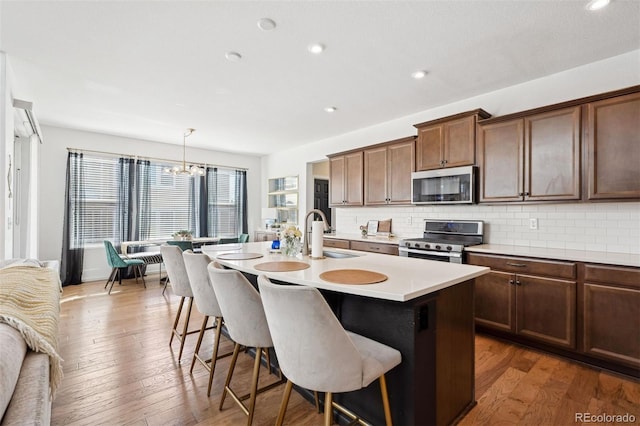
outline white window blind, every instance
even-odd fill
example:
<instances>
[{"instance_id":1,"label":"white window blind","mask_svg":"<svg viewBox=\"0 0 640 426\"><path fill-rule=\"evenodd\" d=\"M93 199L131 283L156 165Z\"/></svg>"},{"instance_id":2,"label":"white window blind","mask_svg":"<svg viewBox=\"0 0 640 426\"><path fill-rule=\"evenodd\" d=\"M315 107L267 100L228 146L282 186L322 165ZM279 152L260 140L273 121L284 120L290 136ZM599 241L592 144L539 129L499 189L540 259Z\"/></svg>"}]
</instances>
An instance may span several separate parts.
<instances>
[{"instance_id":1,"label":"white window blind","mask_svg":"<svg viewBox=\"0 0 640 426\"><path fill-rule=\"evenodd\" d=\"M235 170L216 168L208 174L208 216L209 232L210 236L238 236L241 232L241 219L239 216L239 197L242 190L237 183Z\"/></svg>"},{"instance_id":2,"label":"white window blind","mask_svg":"<svg viewBox=\"0 0 640 426\"><path fill-rule=\"evenodd\" d=\"M76 191L72 200L72 209L77 207L76 201L84 202L84 213L79 223L73 223L71 229L80 233L80 239L85 244L101 244L104 239L112 240L116 239L116 229L118 204L118 180L119 166L117 158L107 158L89 157L85 155L83 161L83 187Z\"/></svg>"},{"instance_id":3,"label":"white window blind","mask_svg":"<svg viewBox=\"0 0 640 426\"><path fill-rule=\"evenodd\" d=\"M195 233L195 213L198 204L198 179L188 175L171 176L162 170L169 165L152 162L149 168L148 208L144 209L144 202L139 204L141 224L141 238L146 239L170 239L177 230L188 230ZM144 197L144 189L140 187L141 197ZM148 233L143 231L146 227ZM148 220L148 227L145 226Z\"/></svg>"}]
</instances>

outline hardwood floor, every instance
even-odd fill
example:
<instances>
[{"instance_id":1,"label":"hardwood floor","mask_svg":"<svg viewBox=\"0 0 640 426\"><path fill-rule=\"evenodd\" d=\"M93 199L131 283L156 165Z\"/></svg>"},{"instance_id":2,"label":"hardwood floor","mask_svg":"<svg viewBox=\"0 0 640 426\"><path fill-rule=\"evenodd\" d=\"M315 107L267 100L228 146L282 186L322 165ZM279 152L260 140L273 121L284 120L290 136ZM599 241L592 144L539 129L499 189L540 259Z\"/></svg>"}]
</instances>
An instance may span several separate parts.
<instances>
[{"instance_id":1,"label":"hardwood floor","mask_svg":"<svg viewBox=\"0 0 640 426\"><path fill-rule=\"evenodd\" d=\"M52 425L116 424L139 425L232 425L246 424L246 417L229 397L222 411L218 410L221 391L231 357L218 360L211 397L206 397L208 374L197 362L192 376L189 371L197 334L187 337L182 362L177 361L179 343L174 339L172 347L168 345L171 326L180 300L169 287L164 296L156 274L147 277L147 289L133 280L124 280L122 287L116 283L111 295L107 295L102 281L64 287L61 308L60 337L60 353L64 360L64 377L52 406ZM636 424L640 421L640 383L612 374L480 335L476 339L476 397L478 404L461 420L460 425L532 424L539 425L582 424L575 421L575 413L634 415ZM322 425L322 415L317 413L314 406L293 391L285 421L287 425ZM254 425L274 425L284 386L279 386L258 396ZM241 354L231 386L247 390L251 375L252 358ZM207 333L200 353L211 353L213 332ZM191 329L199 329L202 319L194 305L194 311L190 320ZM269 383L276 378L262 369L260 384ZM221 351L231 350L231 342L222 338Z\"/></svg>"}]
</instances>

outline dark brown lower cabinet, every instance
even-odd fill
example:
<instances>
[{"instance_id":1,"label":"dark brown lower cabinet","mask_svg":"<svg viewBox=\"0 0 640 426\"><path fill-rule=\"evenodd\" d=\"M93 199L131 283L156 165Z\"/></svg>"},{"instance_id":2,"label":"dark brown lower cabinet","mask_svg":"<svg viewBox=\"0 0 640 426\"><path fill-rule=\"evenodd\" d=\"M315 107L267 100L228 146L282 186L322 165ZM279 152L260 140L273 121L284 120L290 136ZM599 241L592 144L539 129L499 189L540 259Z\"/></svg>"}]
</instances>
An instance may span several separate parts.
<instances>
[{"instance_id":1,"label":"dark brown lower cabinet","mask_svg":"<svg viewBox=\"0 0 640 426\"><path fill-rule=\"evenodd\" d=\"M354 250L378 253L394 255L398 255L398 246L390 244L382 243L371 242L357 241L351 241L350 245L350 249Z\"/></svg>"},{"instance_id":2,"label":"dark brown lower cabinet","mask_svg":"<svg viewBox=\"0 0 640 426\"><path fill-rule=\"evenodd\" d=\"M511 256L468 253L468 263L492 268L490 273L475 279L475 322L477 330L484 332L635 377L640 377L640 268L516 257Z\"/></svg>"},{"instance_id":3,"label":"dark brown lower cabinet","mask_svg":"<svg viewBox=\"0 0 640 426\"><path fill-rule=\"evenodd\" d=\"M325 247L332 248L337 248L348 249L350 248L350 244L349 240L336 239L328 238L324 238L323 242L323 246Z\"/></svg>"},{"instance_id":4,"label":"dark brown lower cabinet","mask_svg":"<svg viewBox=\"0 0 640 426\"><path fill-rule=\"evenodd\" d=\"M633 268L628 268L586 264L585 271L582 311L583 323L582 331L583 337L583 348L584 354L624 364L640 370L640 270Z\"/></svg>"},{"instance_id":5,"label":"dark brown lower cabinet","mask_svg":"<svg viewBox=\"0 0 640 426\"><path fill-rule=\"evenodd\" d=\"M480 324L485 326L509 332L515 332L515 310L516 304L514 287L510 283L514 274L503 272L493 271L488 274L475 278L475 318L476 324Z\"/></svg>"},{"instance_id":6,"label":"dark brown lower cabinet","mask_svg":"<svg viewBox=\"0 0 640 426\"><path fill-rule=\"evenodd\" d=\"M523 336L557 346L570 349L574 349L576 345L576 282L524 275L516 275L516 333Z\"/></svg>"},{"instance_id":7,"label":"dark brown lower cabinet","mask_svg":"<svg viewBox=\"0 0 640 426\"><path fill-rule=\"evenodd\" d=\"M476 311L475 316L476 324L515 334L563 348L574 349L576 344L575 320L576 316L576 282L572 281L492 270L492 272L476 279L475 284ZM499 259L523 269L528 266L525 260L519 259L509 262L505 259L493 257L483 263L484 256L469 255L469 263L486 266Z\"/></svg>"}]
</instances>

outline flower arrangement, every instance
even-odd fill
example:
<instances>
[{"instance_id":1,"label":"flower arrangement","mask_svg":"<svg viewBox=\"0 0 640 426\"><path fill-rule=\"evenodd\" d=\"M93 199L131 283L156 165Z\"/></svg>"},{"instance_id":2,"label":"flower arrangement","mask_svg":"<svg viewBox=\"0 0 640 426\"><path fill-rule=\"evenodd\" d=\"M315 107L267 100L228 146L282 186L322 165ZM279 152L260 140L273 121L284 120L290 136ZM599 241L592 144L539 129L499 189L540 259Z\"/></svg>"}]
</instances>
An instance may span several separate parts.
<instances>
[{"instance_id":1,"label":"flower arrangement","mask_svg":"<svg viewBox=\"0 0 640 426\"><path fill-rule=\"evenodd\" d=\"M301 241L302 233L297 227L289 225L281 229L280 234L280 246L283 254L290 256L296 256L300 252L301 246Z\"/></svg>"},{"instance_id":2,"label":"flower arrangement","mask_svg":"<svg viewBox=\"0 0 640 426\"><path fill-rule=\"evenodd\" d=\"M191 240L193 235L191 231L187 230L180 230L178 231L177 231L172 235L174 239L179 240Z\"/></svg>"},{"instance_id":3,"label":"flower arrangement","mask_svg":"<svg viewBox=\"0 0 640 426\"><path fill-rule=\"evenodd\" d=\"M359 228L361 232L362 237L367 237L368 233L368 229L366 225L361 225Z\"/></svg>"}]
</instances>

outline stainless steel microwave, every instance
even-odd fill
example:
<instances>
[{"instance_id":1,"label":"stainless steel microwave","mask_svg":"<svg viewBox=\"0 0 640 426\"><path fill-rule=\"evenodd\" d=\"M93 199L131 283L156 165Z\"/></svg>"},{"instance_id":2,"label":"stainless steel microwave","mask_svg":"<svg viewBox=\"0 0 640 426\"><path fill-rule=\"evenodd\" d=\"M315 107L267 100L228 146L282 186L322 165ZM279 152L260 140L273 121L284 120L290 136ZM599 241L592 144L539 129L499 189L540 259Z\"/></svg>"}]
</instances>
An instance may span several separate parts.
<instances>
[{"instance_id":1,"label":"stainless steel microwave","mask_svg":"<svg viewBox=\"0 0 640 426\"><path fill-rule=\"evenodd\" d=\"M413 204L470 204L475 202L475 193L476 181L475 183L476 169L474 166L466 166L462 167L448 168L417 172L412 172L412 191L411 198Z\"/></svg>"}]
</instances>

